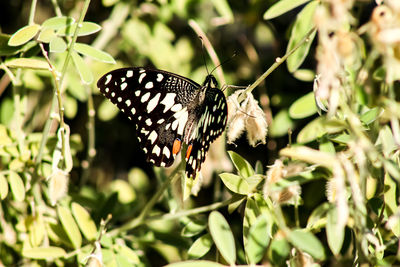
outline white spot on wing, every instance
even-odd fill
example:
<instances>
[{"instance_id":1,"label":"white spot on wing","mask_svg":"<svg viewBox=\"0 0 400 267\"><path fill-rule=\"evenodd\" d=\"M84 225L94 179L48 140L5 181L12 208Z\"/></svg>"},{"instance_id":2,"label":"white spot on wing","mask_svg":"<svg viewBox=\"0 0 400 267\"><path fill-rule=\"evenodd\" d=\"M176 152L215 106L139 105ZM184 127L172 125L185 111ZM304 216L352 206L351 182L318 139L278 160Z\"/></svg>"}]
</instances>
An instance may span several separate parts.
<instances>
[{"instance_id":1,"label":"white spot on wing","mask_svg":"<svg viewBox=\"0 0 400 267\"><path fill-rule=\"evenodd\" d=\"M125 102L125 104L129 107L131 104L131 102L128 98Z\"/></svg>"},{"instance_id":2,"label":"white spot on wing","mask_svg":"<svg viewBox=\"0 0 400 267\"><path fill-rule=\"evenodd\" d=\"M146 119L145 123L147 124L145 125L151 126L152 124L152 122L150 118L148 118L149 119Z\"/></svg>"},{"instance_id":3,"label":"white spot on wing","mask_svg":"<svg viewBox=\"0 0 400 267\"><path fill-rule=\"evenodd\" d=\"M172 106L171 111L177 112L178 111L182 109L182 105L180 104L176 104Z\"/></svg>"},{"instance_id":4,"label":"white spot on wing","mask_svg":"<svg viewBox=\"0 0 400 267\"><path fill-rule=\"evenodd\" d=\"M136 109L134 108L132 108L131 111L132 114L135 114L136 113Z\"/></svg>"},{"instance_id":5,"label":"white spot on wing","mask_svg":"<svg viewBox=\"0 0 400 267\"><path fill-rule=\"evenodd\" d=\"M149 81L151 82L147 82L145 86L146 89L150 89L153 88L153 82Z\"/></svg>"},{"instance_id":6,"label":"white spot on wing","mask_svg":"<svg viewBox=\"0 0 400 267\"><path fill-rule=\"evenodd\" d=\"M126 74L126 78L127 76L128 78L133 76L133 71L132 70L128 70Z\"/></svg>"},{"instance_id":7,"label":"white spot on wing","mask_svg":"<svg viewBox=\"0 0 400 267\"><path fill-rule=\"evenodd\" d=\"M108 93L109 93L109 88L107 88L109 87L105 88L105 92Z\"/></svg>"},{"instance_id":8,"label":"white spot on wing","mask_svg":"<svg viewBox=\"0 0 400 267\"><path fill-rule=\"evenodd\" d=\"M110 82L112 78L112 74L108 74L106 77L106 80L104 84L106 85Z\"/></svg>"},{"instance_id":9,"label":"white spot on wing","mask_svg":"<svg viewBox=\"0 0 400 267\"><path fill-rule=\"evenodd\" d=\"M163 119L159 119L157 122L157 124L161 124L166 120Z\"/></svg>"},{"instance_id":10,"label":"white spot on wing","mask_svg":"<svg viewBox=\"0 0 400 267\"><path fill-rule=\"evenodd\" d=\"M140 90L136 90L138 91L135 91L135 96L138 97L140 95L141 91Z\"/></svg>"},{"instance_id":11,"label":"white spot on wing","mask_svg":"<svg viewBox=\"0 0 400 267\"><path fill-rule=\"evenodd\" d=\"M158 157L160 154L161 150L159 146L155 145L152 151L152 153L157 155Z\"/></svg>"},{"instance_id":12,"label":"white spot on wing","mask_svg":"<svg viewBox=\"0 0 400 267\"><path fill-rule=\"evenodd\" d=\"M161 82L164 77L162 77L164 76L160 73L157 74L157 80L156 78L157 82Z\"/></svg>"},{"instance_id":13,"label":"white spot on wing","mask_svg":"<svg viewBox=\"0 0 400 267\"><path fill-rule=\"evenodd\" d=\"M176 94L174 93L167 93L163 100L160 103L164 105L165 107L163 111L164 113L170 109L174 104L175 103L174 99L176 96Z\"/></svg>"},{"instance_id":14,"label":"white spot on wing","mask_svg":"<svg viewBox=\"0 0 400 267\"><path fill-rule=\"evenodd\" d=\"M147 106L147 112L149 113L153 111L154 109L158 104L161 94L162 93L157 93L155 97L152 98L149 102Z\"/></svg>"},{"instance_id":15,"label":"white spot on wing","mask_svg":"<svg viewBox=\"0 0 400 267\"><path fill-rule=\"evenodd\" d=\"M120 87L122 89L120 90L124 90L127 86L127 83L125 82L123 83L122 83Z\"/></svg>"},{"instance_id":16,"label":"white spot on wing","mask_svg":"<svg viewBox=\"0 0 400 267\"><path fill-rule=\"evenodd\" d=\"M165 146L163 149L163 153L168 159L170 156L170 149L169 151L168 147Z\"/></svg>"},{"instance_id":17,"label":"white spot on wing","mask_svg":"<svg viewBox=\"0 0 400 267\"><path fill-rule=\"evenodd\" d=\"M141 101L142 103L146 102L149 98L150 97L150 93L148 92L141 97Z\"/></svg>"},{"instance_id":18,"label":"white spot on wing","mask_svg":"<svg viewBox=\"0 0 400 267\"><path fill-rule=\"evenodd\" d=\"M179 120L175 120L175 122L174 120L171 127L173 131L174 130L175 131L179 123Z\"/></svg>"},{"instance_id":19,"label":"white spot on wing","mask_svg":"<svg viewBox=\"0 0 400 267\"><path fill-rule=\"evenodd\" d=\"M113 97L115 97L115 92L112 92L111 95Z\"/></svg>"},{"instance_id":20,"label":"white spot on wing","mask_svg":"<svg viewBox=\"0 0 400 267\"><path fill-rule=\"evenodd\" d=\"M151 142L152 145L156 140L157 138L157 133L153 130L150 134L148 138Z\"/></svg>"},{"instance_id":21,"label":"white spot on wing","mask_svg":"<svg viewBox=\"0 0 400 267\"><path fill-rule=\"evenodd\" d=\"M146 76L146 73L142 73L142 75L141 73L138 80L139 84L140 84L145 76Z\"/></svg>"},{"instance_id":22,"label":"white spot on wing","mask_svg":"<svg viewBox=\"0 0 400 267\"><path fill-rule=\"evenodd\" d=\"M118 99L118 102L122 102L122 97L118 97L117 101Z\"/></svg>"}]
</instances>

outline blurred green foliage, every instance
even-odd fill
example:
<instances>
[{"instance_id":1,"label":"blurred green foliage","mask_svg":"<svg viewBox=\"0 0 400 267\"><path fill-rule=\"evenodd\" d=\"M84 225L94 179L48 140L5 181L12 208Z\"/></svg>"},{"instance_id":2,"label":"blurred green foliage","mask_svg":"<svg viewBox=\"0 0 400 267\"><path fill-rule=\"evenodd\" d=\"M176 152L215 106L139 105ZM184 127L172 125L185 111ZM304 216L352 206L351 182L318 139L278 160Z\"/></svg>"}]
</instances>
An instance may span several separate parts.
<instances>
[{"instance_id":1,"label":"blurred green foliage","mask_svg":"<svg viewBox=\"0 0 400 267\"><path fill-rule=\"evenodd\" d=\"M210 1L166 0L151 1L85 0L55 1L3 1L0 5L0 158L0 266L75 266L88 264L110 266L208 266L259 264L275 266L369 265L386 266L400 264L399 246L400 226L399 190L400 104L399 100L400 58L400 7L397 0L379 1L258 0L244 1L214 0ZM221 62L214 73L221 84L249 86L270 125L266 143L251 148L243 135L233 144L225 144L225 136L214 144L202 169L204 181L186 179L179 164L170 169L156 168L146 163L135 139L134 126L106 99L99 94L96 82L107 71L125 66L147 66L174 72L201 83L209 71ZM273 72L265 79L255 82L271 65ZM252 117L239 110L245 121ZM225 93L230 96L236 90L230 87Z\"/></svg>"}]
</instances>

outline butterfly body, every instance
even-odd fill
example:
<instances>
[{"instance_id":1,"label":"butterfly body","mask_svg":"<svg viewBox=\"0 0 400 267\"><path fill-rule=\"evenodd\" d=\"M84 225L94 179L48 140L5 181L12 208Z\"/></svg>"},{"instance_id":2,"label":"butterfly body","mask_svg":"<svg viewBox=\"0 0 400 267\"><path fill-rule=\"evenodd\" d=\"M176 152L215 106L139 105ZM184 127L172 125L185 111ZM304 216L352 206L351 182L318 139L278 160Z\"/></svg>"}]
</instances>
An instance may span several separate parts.
<instances>
[{"instance_id":1,"label":"butterfly body","mask_svg":"<svg viewBox=\"0 0 400 267\"><path fill-rule=\"evenodd\" d=\"M165 71L133 67L113 70L100 78L97 84L101 92L136 124L137 136L141 147L145 153L147 160L157 166L170 166L181 149L182 141L189 145L186 153L186 173L188 177L195 177L205 159L209 146L225 129L227 118L227 108L225 96L219 88L216 79L211 75L207 76L202 86L185 77Z\"/></svg>"}]
</instances>

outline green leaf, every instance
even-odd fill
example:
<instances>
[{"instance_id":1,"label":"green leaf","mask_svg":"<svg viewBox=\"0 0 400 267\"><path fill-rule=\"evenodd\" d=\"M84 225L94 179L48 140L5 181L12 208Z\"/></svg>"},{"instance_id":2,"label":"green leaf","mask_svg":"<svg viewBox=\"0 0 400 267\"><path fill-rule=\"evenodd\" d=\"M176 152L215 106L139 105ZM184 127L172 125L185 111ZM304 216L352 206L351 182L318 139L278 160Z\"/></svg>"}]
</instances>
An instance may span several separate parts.
<instances>
[{"instance_id":1,"label":"green leaf","mask_svg":"<svg viewBox=\"0 0 400 267\"><path fill-rule=\"evenodd\" d=\"M335 206L331 206L330 210L328 211L327 218L326 231L328 243L329 246L334 255L338 255L343 245L345 230L345 226L343 225L338 225L338 217L337 219L338 214L337 209Z\"/></svg>"},{"instance_id":2,"label":"green leaf","mask_svg":"<svg viewBox=\"0 0 400 267\"><path fill-rule=\"evenodd\" d=\"M109 101L105 99L99 106L98 108L97 115L100 120L104 121L108 121L112 119L119 113L119 109L113 104Z\"/></svg>"},{"instance_id":3,"label":"green leaf","mask_svg":"<svg viewBox=\"0 0 400 267\"><path fill-rule=\"evenodd\" d=\"M63 38L56 36L54 38L50 40L50 44L49 49L50 47L50 52L57 53L61 53L67 50L67 45L63 39Z\"/></svg>"},{"instance_id":4,"label":"green leaf","mask_svg":"<svg viewBox=\"0 0 400 267\"><path fill-rule=\"evenodd\" d=\"M325 202L324 202L312 211L312 212L308 219L306 228L310 230L319 229L326 225L326 215L330 207L329 203Z\"/></svg>"},{"instance_id":5,"label":"green leaf","mask_svg":"<svg viewBox=\"0 0 400 267\"><path fill-rule=\"evenodd\" d=\"M398 165L392 161L390 160L383 160L383 165L385 169L393 178L399 182L400 182L400 170Z\"/></svg>"},{"instance_id":6,"label":"green leaf","mask_svg":"<svg viewBox=\"0 0 400 267\"><path fill-rule=\"evenodd\" d=\"M86 63L84 61L77 53L73 51L72 53L71 53L74 64L81 78L82 82L89 84L93 82L93 75L90 69Z\"/></svg>"},{"instance_id":7,"label":"green leaf","mask_svg":"<svg viewBox=\"0 0 400 267\"><path fill-rule=\"evenodd\" d=\"M321 243L312 233L297 229L298 230L291 231L289 234L288 238L291 243L297 248L304 252L308 253L309 254L314 258L318 260L322 260L325 259L325 255L324 248Z\"/></svg>"},{"instance_id":8,"label":"green leaf","mask_svg":"<svg viewBox=\"0 0 400 267\"><path fill-rule=\"evenodd\" d=\"M49 70L49 66L47 62L46 61L32 58L15 58L6 62L5 65L10 68L25 68L41 70Z\"/></svg>"},{"instance_id":9,"label":"green leaf","mask_svg":"<svg viewBox=\"0 0 400 267\"><path fill-rule=\"evenodd\" d=\"M275 115L272 123L270 126L269 131L269 135L272 137L280 137L284 136L288 134L289 129L293 129L294 125L294 123L291 119L287 110L282 110Z\"/></svg>"},{"instance_id":10,"label":"green leaf","mask_svg":"<svg viewBox=\"0 0 400 267\"><path fill-rule=\"evenodd\" d=\"M63 28L64 28L71 25L75 22L74 18L70 17L62 16L60 17L53 17L48 19L42 23L42 27L51 29L56 30Z\"/></svg>"},{"instance_id":11,"label":"green leaf","mask_svg":"<svg viewBox=\"0 0 400 267\"><path fill-rule=\"evenodd\" d=\"M35 247L37 248L32 248L23 250L22 253L23 256L28 258L37 259L42 259L47 260L62 257L66 255L66 253L64 249L57 247Z\"/></svg>"},{"instance_id":12,"label":"green leaf","mask_svg":"<svg viewBox=\"0 0 400 267\"><path fill-rule=\"evenodd\" d=\"M79 229L69 209L65 207L61 206L57 207L57 212L61 223L73 246L76 249L80 248L82 243L82 237L79 231Z\"/></svg>"},{"instance_id":13,"label":"green leaf","mask_svg":"<svg viewBox=\"0 0 400 267\"><path fill-rule=\"evenodd\" d=\"M89 45L81 43L76 43L74 46L74 50L79 53L83 55L85 55L102 62L114 64L116 63L112 56L107 53L100 50Z\"/></svg>"},{"instance_id":14,"label":"green leaf","mask_svg":"<svg viewBox=\"0 0 400 267\"><path fill-rule=\"evenodd\" d=\"M9 46L8 44L10 37L10 35L0 33L0 56L8 56L17 54L21 49L24 46Z\"/></svg>"},{"instance_id":15,"label":"green leaf","mask_svg":"<svg viewBox=\"0 0 400 267\"><path fill-rule=\"evenodd\" d=\"M317 111L317 107L315 104L314 94L315 93L311 92L303 96L298 99L290 106L289 113L290 116L295 119L300 119L308 117L315 114Z\"/></svg>"},{"instance_id":16,"label":"green leaf","mask_svg":"<svg viewBox=\"0 0 400 267\"><path fill-rule=\"evenodd\" d=\"M38 41L45 43L49 43L52 39L56 37L55 31L53 29L49 28L44 28L46 29L42 29L37 39L38 39Z\"/></svg>"},{"instance_id":17,"label":"green leaf","mask_svg":"<svg viewBox=\"0 0 400 267\"><path fill-rule=\"evenodd\" d=\"M236 260L236 255L235 240L228 223L222 214L217 211L213 211L209 216L209 227L210 233L219 251L224 258L229 264L234 265Z\"/></svg>"},{"instance_id":18,"label":"green leaf","mask_svg":"<svg viewBox=\"0 0 400 267\"><path fill-rule=\"evenodd\" d=\"M225 266L218 263L210 261L202 260L197 261L191 260L189 261L185 261L173 263L163 266L166 267L222 267Z\"/></svg>"},{"instance_id":19,"label":"green leaf","mask_svg":"<svg viewBox=\"0 0 400 267\"><path fill-rule=\"evenodd\" d=\"M219 175L223 182L226 187L233 192L238 193L236 194L246 195L250 193L249 185L245 179L243 177L229 173L223 173Z\"/></svg>"},{"instance_id":20,"label":"green leaf","mask_svg":"<svg viewBox=\"0 0 400 267\"><path fill-rule=\"evenodd\" d=\"M8 185L8 183L6 178L1 172L0 175L0 200L4 200L7 197L9 188Z\"/></svg>"},{"instance_id":21,"label":"green leaf","mask_svg":"<svg viewBox=\"0 0 400 267\"><path fill-rule=\"evenodd\" d=\"M246 199L246 196L241 195L237 194L233 194L231 203L228 206L228 211L230 214L239 207L242 202Z\"/></svg>"},{"instance_id":22,"label":"green leaf","mask_svg":"<svg viewBox=\"0 0 400 267\"><path fill-rule=\"evenodd\" d=\"M10 188L14 198L17 201L23 201L25 198L25 190L24 183L21 177L16 172L12 171L10 171L8 176Z\"/></svg>"},{"instance_id":23,"label":"green leaf","mask_svg":"<svg viewBox=\"0 0 400 267\"><path fill-rule=\"evenodd\" d=\"M139 265L141 261L139 257L137 252L128 247L124 245L118 245L118 247L116 249L120 255L124 256L127 260L128 259L131 264L135 264Z\"/></svg>"},{"instance_id":24,"label":"green leaf","mask_svg":"<svg viewBox=\"0 0 400 267\"><path fill-rule=\"evenodd\" d=\"M189 249L188 251L188 255L190 259L197 259L203 257L211 248L211 247L213 244L211 235L208 233L198 238L192 245Z\"/></svg>"},{"instance_id":25,"label":"green leaf","mask_svg":"<svg viewBox=\"0 0 400 267\"><path fill-rule=\"evenodd\" d=\"M182 230L181 233L182 236L189 237L195 236L202 232L202 231L206 229L206 222L203 220L190 220L185 226Z\"/></svg>"},{"instance_id":26,"label":"green leaf","mask_svg":"<svg viewBox=\"0 0 400 267\"><path fill-rule=\"evenodd\" d=\"M314 16L314 12L316 8L320 1L312 1L306 5L303 9L297 16L296 20L292 29L291 34L287 48L287 52L291 51L300 41L314 26L313 20ZM288 57L287 61L287 65L289 72L293 72L297 70L303 62L307 55L313 40L316 34L315 30L309 37L307 42L303 43L293 54Z\"/></svg>"},{"instance_id":27,"label":"green leaf","mask_svg":"<svg viewBox=\"0 0 400 267\"><path fill-rule=\"evenodd\" d=\"M309 82L313 81L315 77L315 72L311 70L307 69L297 69L293 74L293 76L299 80Z\"/></svg>"},{"instance_id":28,"label":"green leaf","mask_svg":"<svg viewBox=\"0 0 400 267\"><path fill-rule=\"evenodd\" d=\"M271 244L269 248L269 256L273 264L273 266L286 266L285 262L287 259L289 255L290 251L291 248L286 239L277 237L279 238L276 238L272 239Z\"/></svg>"},{"instance_id":29,"label":"green leaf","mask_svg":"<svg viewBox=\"0 0 400 267\"><path fill-rule=\"evenodd\" d=\"M249 177L253 175L254 175L254 171L251 165L243 158L238 154L232 151L228 151L228 153L235 167L239 172L240 175L244 177Z\"/></svg>"},{"instance_id":30,"label":"green leaf","mask_svg":"<svg viewBox=\"0 0 400 267\"><path fill-rule=\"evenodd\" d=\"M264 14L263 17L266 20L274 18L279 16L303 4L311 0L280 0L269 8Z\"/></svg>"},{"instance_id":31,"label":"green leaf","mask_svg":"<svg viewBox=\"0 0 400 267\"><path fill-rule=\"evenodd\" d=\"M96 226L89 213L89 212L80 205L79 204L75 202L71 204L72 215L73 214L78 225L86 239L90 241L95 240L97 236L97 230Z\"/></svg>"},{"instance_id":32,"label":"green leaf","mask_svg":"<svg viewBox=\"0 0 400 267\"><path fill-rule=\"evenodd\" d=\"M24 44L31 40L38 33L40 29L40 25L34 24L32 25L27 25L20 29L12 35L8 42L9 47L10 46L19 46Z\"/></svg>"},{"instance_id":33,"label":"green leaf","mask_svg":"<svg viewBox=\"0 0 400 267\"><path fill-rule=\"evenodd\" d=\"M267 217L260 215L254 223L250 228L249 234L247 240L247 245L245 248L246 254L249 260L249 264L255 264L263 259L265 252L270 241L270 237L268 231L267 232L268 226Z\"/></svg>"},{"instance_id":34,"label":"green leaf","mask_svg":"<svg viewBox=\"0 0 400 267\"><path fill-rule=\"evenodd\" d=\"M101 26L95 23L91 22L84 22L81 24L82 26L78 31L77 35L80 36L84 36L92 34L98 32L101 28ZM74 24L60 28L57 32L58 35L67 36L73 36L77 26L77 23L74 23Z\"/></svg>"},{"instance_id":35,"label":"green leaf","mask_svg":"<svg viewBox=\"0 0 400 267\"><path fill-rule=\"evenodd\" d=\"M343 121L336 119L326 119L326 117L318 117L312 121L305 126L299 133L297 137L297 143L306 143L314 140L326 134L337 133L344 130L346 126ZM336 140L333 137L332 140Z\"/></svg>"},{"instance_id":36,"label":"green leaf","mask_svg":"<svg viewBox=\"0 0 400 267\"><path fill-rule=\"evenodd\" d=\"M235 20L234 19L233 13L227 0L214 0L210 1L212 2L214 6L217 11L225 20L224 22L227 23L231 23Z\"/></svg>"},{"instance_id":37,"label":"green leaf","mask_svg":"<svg viewBox=\"0 0 400 267\"><path fill-rule=\"evenodd\" d=\"M247 247L249 234L251 225L253 225L260 214L260 212L256 203L254 199L252 198L247 198L246 206L245 208L243 222L243 243L246 250Z\"/></svg>"},{"instance_id":38,"label":"green leaf","mask_svg":"<svg viewBox=\"0 0 400 267\"><path fill-rule=\"evenodd\" d=\"M398 204L397 203L397 195L399 183L397 183L386 173L384 177L385 192L384 195L385 206L385 210L388 215L388 216L392 216L399 208ZM394 235L398 238L400 237L400 221L398 220L394 220L390 223L388 223L388 225L392 231Z\"/></svg>"},{"instance_id":39,"label":"green leaf","mask_svg":"<svg viewBox=\"0 0 400 267\"><path fill-rule=\"evenodd\" d=\"M369 110L361 115L360 119L364 124L368 125L376 120L384 111L384 110L378 107L376 107Z\"/></svg>"}]
</instances>

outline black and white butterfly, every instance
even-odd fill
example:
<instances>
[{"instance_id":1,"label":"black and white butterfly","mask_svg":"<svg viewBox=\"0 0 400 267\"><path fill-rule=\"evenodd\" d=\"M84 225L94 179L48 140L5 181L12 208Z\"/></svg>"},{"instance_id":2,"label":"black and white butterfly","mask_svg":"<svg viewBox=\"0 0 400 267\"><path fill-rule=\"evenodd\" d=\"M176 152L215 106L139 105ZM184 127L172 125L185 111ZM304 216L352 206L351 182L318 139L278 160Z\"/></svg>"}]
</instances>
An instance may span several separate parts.
<instances>
[{"instance_id":1,"label":"black and white butterfly","mask_svg":"<svg viewBox=\"0 0 400 267\"><path fill-rule=\"evenodd\" d=\"M222 91L218 88L218 84L214 76L210 74L206 78L202 86L187 78L170 72L137 67L112 70L100 78L97 84L104 96L108 98L136 124L137 136L141 147L145 153L147 160L157 166L170 166L181 149L183 141L188 145L186 153L186 176L194 178L200 169L210 145L224 130L227 122L227 106L226 99Z\"/></svg>"}]
</instances>

